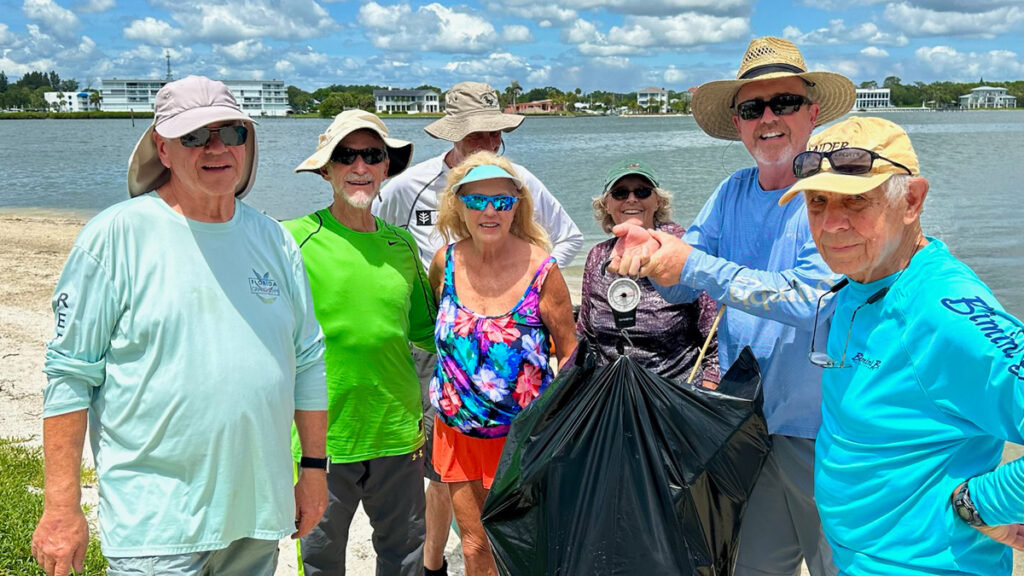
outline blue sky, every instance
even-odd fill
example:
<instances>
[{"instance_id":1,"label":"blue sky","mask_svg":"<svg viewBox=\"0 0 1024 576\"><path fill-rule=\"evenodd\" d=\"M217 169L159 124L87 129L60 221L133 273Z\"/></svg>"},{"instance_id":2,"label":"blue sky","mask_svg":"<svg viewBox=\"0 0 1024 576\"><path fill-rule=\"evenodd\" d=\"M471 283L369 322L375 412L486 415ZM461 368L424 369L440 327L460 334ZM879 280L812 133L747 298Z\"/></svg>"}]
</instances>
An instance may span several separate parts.
<instances>
[{"instance_id":1,"label":"blue sky","mask_svg":"<svg viewBox=\"0 0 1024 576\"><path fill-rule=\"evenodd\" d=\"M501 89L515 79L526 89L545 86L588 92L597 89L627 92L653 85L679 91L707 81L733 77L747 43L755 36L773 35L790 39L800 47L810 68L841 72L857 83L897 76L904 82L1024 80L1024 5L1018 0L481 0L453 3L383 0L364 2L340 0L146 0L0 0L0 68L12 80L31 70L56 70L62 78L77 78L83 87L99 88L101 78L159 78L165 75L164 53L170 52L175 77L196 73L222 79L278 79L308 90L332 84L370 84L411 87L426 83L445 89L460 80L484 80Z\"/></svg>"}]
</instances>

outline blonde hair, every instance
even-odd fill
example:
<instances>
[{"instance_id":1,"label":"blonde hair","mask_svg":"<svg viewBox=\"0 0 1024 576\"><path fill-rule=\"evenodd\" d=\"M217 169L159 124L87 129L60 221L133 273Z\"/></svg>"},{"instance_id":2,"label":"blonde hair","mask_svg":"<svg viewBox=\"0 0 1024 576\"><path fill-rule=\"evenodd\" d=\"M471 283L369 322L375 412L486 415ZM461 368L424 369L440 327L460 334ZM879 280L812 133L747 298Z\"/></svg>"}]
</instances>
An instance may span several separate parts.
<instances>
[{"instance_id":1,"label":"blonde hair","mask_svg":"<svg viewBox=\"0 0 1024 576\"><path fill-rule=\"evenodd\" d=\"M461 163L449 171L446 188L439 197L439 213L436 223L436 228L446 243L471 237L462 212L462 203L456 194L452 192L452 186L461 181L472 168L483 165L497 166L516 178L521 179L508 160L489 151L479 151L470 155ZM532 197L524 183L516 192L518 200L510 230L511 234L543 249L550 250L550 243L547 233L534 219L534 209Z\"/></svg>"},{"instance_id":2,"label":"blonde hair","mask_svg":"<svg viewBox=\"0 0 1024 576\"><path fill-rule=\"evenodd\" d=\"M608 191L594 198L592 202L595 218L600 224L603 230L607 233L612 233L612 228L616 225L612 217L608 212L606 204L610 192L618 182L617 179L612 185L608 187ZM658 199L658 206L655 211L653 220L655 228L670 221L672 210L671 202L672 196L670 192L655 185L647 179L651 183L655 194Z\"/></svg>"}]
</instances>

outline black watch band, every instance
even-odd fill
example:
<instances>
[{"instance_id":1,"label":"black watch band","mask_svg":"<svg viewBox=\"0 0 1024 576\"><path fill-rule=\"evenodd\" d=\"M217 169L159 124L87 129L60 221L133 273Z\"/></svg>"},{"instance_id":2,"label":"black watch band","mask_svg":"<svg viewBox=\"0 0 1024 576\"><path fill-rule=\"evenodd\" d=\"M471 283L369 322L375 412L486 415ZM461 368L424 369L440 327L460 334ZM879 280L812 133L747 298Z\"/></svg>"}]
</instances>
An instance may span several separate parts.
<instances>
[{"instance_id":1,"label":"black watch band","mask_svg":"<svg viewBox=\"0 0 1024 576\"><path fill-rule=\"evenodd\" d=\"M967 482L965 482L956 490L953 500L953 508L957 515L965 522L970 525L975 527L986 526L972 500L971 500Z\"/></svg>"},{"instance_id":2,"label":"black watch band","mask_svg":"<svg viewBox=\"0 0 1024 576\"><path fill-rule=\"evenodd\" d=\"M311 468L325 470L328 468L328 458L313 458L304 456L300 458L299 467L302 468Z\"/></svg>"}]
</instances>

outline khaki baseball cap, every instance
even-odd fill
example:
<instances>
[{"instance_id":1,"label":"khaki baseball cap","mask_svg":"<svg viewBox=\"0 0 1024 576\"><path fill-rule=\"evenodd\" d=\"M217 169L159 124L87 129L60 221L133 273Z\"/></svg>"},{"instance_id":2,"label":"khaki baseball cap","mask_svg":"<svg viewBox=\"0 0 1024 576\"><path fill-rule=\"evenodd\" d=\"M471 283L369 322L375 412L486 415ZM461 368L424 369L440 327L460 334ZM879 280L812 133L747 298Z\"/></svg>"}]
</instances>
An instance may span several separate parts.
<instances>
[{"instance_id":1,"label":"khaki baseball cap","mask_svg":"<svg viewBox=\"0 0 1024 576\"><path fill-rule=\"evenodd\" d=\"M850 195L862 194L880 186L894 175L907 174L917 177L920 173L918 160L907 133L897 124L883 118L858 116L837 123L812 138L808 145L808 151L826 154L847 148L860 148L874 153L869 173L861 174L846 174L835 172L829 158L821 158L820 172L797 181L779 200L780 205L785 204L797 194L808 190L831 192ZM800 161L801 155L795 161Z\"/></svg>"}]
</instances>

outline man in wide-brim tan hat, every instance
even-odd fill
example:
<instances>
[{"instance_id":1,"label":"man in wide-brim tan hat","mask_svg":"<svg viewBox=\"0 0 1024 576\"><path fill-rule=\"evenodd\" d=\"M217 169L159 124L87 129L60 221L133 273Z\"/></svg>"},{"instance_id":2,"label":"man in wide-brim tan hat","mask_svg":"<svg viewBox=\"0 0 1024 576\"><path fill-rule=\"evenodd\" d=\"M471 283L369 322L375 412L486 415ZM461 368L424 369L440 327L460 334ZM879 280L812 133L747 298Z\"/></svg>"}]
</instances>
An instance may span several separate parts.
<instances>
[{"instance_id":1,"label":"man in wide-brim tan hat","mask_svg":"<svg viewBox=\"0 0 1024 576\"><path fill-rule=\"evenodd\" d=\"M654 279L663 297L670 302L688 302L704 291L727 308L719 339L719 359L724 373L746 345L751 347L762 369L765 414L774 447L748 502L742 524L735 576L796 573L804 560L813 576L836 574L831 551L823 535L813 495L814 438L821 422L821 369L807 361L817 301L837 280L818 254L808 227L806 206L800 200L781 207L776 203L796 180L792 169L793 159L805 149L814 127L847 113L855 101L855 88L848 78L830 72L808 72L798 48L786 40L770 37L753 39L743 57L735 80L710 82L698 88L691 103L695 119L704 131L716 138L742 141L757 165L732 174L721 183L682 239L653 230L648 235L621 225L614 232L631 240L622 242L623 258L613 259L613 268L622 273L641 273ZM651 236L661 244L652 254L639 247Z\"/></svg>"},{"instance_id":2,"label":"man in wide-brim tan hat","mask_svg":"<svg viewBox=\"0 0 1024 576\"><path fill-rule=\"evenodd\" d=\"M410 343L432 353L436 307L413 237L406 231L372 215L370 207L385 179L403 172L411 160L413 143L391 138L383 122L374 114L357 109L339 113L324 133L319 136L316 151L296 168L296 172L313 172L330 183L334 192L332 205L300 218L283 223L301 246L317 316L324 328L328 402L327 455L331 462L326 478L331 498L321 522L301 543L301 559L305 575L344 574L348 529L357 506L361 503L374 529L373 542L377 558L377 574L422 576L424 527L423 454L424 431L418 381L410 353ZM301 467L323 464L306 460L299 451L292 455Z\"/></svg>"},{"instance_id":3,"label":"man in wide-brim tan hat","mask_svg":"<svg viewBox=\"0 0 1024 576\"><path fill-rule=\"evenodd\" d=\"M522 115L503 113L500 107L497 93L489 84L478 82L461 82L452 87L445 95L445 116L423 128L432 137L452 142L452 148L439 155L417 164L385 185L374 208L374 212L390 223L407 229L416 239L424 267L428 267L434 255L444 244L434 225L438 215L438 196L445 189L449 170L477 151L483 150L498 153L504 144L502 135L518 128L524 120ZM552 244L551 254L562 268L569 265L583 244L583 235L555 197L537 177L521 165L512 164L533 199L535 219L546 231ZM442 484L431 463L431 429L427 429L426 474L431 481L427 491L427 533L424 551L426 576L445 575L447 566L443 553L449 532L452 514L447 488ZM432 426L433 410L426 396L426 388L433 373L434 357L413 350L421 380L426 425Z\"/></svg>"}]
</instances>

